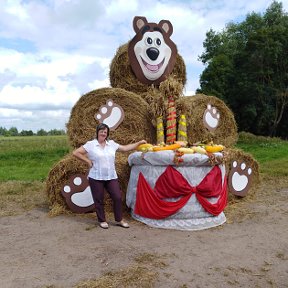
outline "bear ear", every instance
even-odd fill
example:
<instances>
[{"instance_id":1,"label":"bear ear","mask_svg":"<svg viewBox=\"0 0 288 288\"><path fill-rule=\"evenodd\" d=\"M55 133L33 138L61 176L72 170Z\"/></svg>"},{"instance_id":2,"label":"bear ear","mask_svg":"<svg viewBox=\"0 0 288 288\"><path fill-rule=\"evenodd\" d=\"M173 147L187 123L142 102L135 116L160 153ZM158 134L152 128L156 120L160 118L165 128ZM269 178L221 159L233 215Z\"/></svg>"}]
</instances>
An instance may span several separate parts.
<instances>
[{"instance_id":1,"label":"bear ear","mask_svg":"<svg viewBox=\"0 0 288 288\"><path fill-rule=\"evenodd\" d=\"M172 35L173 31L173 27L170 21L166 20L161 20L158 25L164 30L168 37L170 37Z\"/></svg>"},{"instance_id":2,"label":"bear ear","mask_svg":"<svg viewBox=\"0 0 288 288\"><path fill-rule=\"evenodd\" d=\"M139 16L135 16L133 20L133 26L134 30L136 33L137 34L140 29L148 23L146 18L144 17Z\"/></svg>"}]
</instances>

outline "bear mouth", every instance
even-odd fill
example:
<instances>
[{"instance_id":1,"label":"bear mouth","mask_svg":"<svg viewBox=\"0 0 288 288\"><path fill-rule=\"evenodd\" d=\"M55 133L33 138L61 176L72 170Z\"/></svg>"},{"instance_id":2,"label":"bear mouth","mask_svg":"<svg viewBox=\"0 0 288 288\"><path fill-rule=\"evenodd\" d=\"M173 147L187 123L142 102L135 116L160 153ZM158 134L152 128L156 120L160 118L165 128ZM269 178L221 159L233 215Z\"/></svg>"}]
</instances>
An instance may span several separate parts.
<instances>
[{"instance_id":1,"label":"bear mouth","mask_svg":"<svg viewBox=\"0 0 288 288\"><path fill-rule=\"evenodd\" d=\"M146 68L148 70L150 70L148 71L152 73L156 73L160 70L164 63L165 59L165 56L164 58L159 64L155 65L148 64L140 55L142 62Z\"/></svg>"}]
</instances>

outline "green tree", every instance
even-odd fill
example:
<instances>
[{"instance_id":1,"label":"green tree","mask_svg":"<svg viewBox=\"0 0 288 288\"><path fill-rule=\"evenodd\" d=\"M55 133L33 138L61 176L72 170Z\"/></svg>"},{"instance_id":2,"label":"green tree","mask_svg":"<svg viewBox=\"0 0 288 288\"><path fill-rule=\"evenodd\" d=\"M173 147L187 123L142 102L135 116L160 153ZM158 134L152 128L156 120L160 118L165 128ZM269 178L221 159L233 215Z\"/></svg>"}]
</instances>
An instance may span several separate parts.
<instances>
[{"instance_id":1,"label":"green tree","mask_svg":"<svg viewBox=\"0 0 288 288\"><path fill-rule=\"evenodd\" d=\"M263 135L287 137L288 133L287 126L284 115L288 113L288 59L287 55L288 47L288 16L283 10L282 4L274 1L263 15L255 13L248 14L243 22L238 24L229 23L222 32L217 33L212 30L208 31L203 45L205 50L199 58L206 66L200 77L201 88L198 92L217 96L227 103L234 113L239 129L245 131Z\"/></svg>"},{"instance_id":2,"label":"green tree","mask_svg":"<svg viewBox=\"0 0 288 288\"><path fill-rule=\"evenodd\" d=\"M48 131L48 135L65 135L65 131L63 130L51 129L53 130Z\"/></svg>"},{"instance_id":3,"label":"green tree","mask_svg":"<svg viewBox=\"0 0 288 288\"><path fill-rule=\"evenodd\" d=\"M21 136L33 136L34 134L32 130L22 130L20 133Z\"/></svg>"},{"instance_id":4,"label":"green tree","mask_svg":"<svg viewBox=\"0 0 288 288\"><path fill-rule=\"evenodd\" d=\"M15 127L11 127L8 131L9 136L18 136L18 129Z\"/></svg>"},{"instance_id":5,"label":"green tree","mask_svg":"<svg viewBox=\"0 0 288 288\"><path fill-rule=\"evenodd\" d=\"M6 128L2 127L0 127L0 136L7 136L8 133Z\"/></svg>"},{"instance_id":6,"label":"green tree","mask_svg":"<svg viewBox=\"0 0 288 288\"><path fill-rule=\"evenodd\" d=\"M38 130L36 134L38 135L36 136L47 136L48 135L48 131L47 133L44 129L39 129L41 130Z\"/></svg>"}]
</instances>

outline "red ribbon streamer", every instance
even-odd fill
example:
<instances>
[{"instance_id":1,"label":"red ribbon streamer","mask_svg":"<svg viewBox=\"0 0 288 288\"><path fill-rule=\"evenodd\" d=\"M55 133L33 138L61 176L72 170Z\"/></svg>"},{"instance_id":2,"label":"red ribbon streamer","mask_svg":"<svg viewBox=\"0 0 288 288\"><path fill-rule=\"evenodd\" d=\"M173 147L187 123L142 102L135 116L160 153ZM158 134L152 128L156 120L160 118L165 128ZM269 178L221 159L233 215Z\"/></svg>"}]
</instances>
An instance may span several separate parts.
<instances>
[{"instance_id":1,"label":"red ribbon streamer","mask_svg":"<svg viewBox=\"0 0 288 288\"><path fill-rule=\"evenodd\" d=\"M216 166L209 172L199 185L193 188L181 174L181 173L171 166L168 166L164 173L160 176L156 182L154 191L147 182L142 173L139 173L136 196L136 200L134 212L135 213L141 216L152 219L162 219L172 215L183 207L195 192L197 199L206 211L213 215L218 215L223 211L227 204L227 183L226 176L222 186L222 174L220 168ZM217 202L213 204L208 201L208 197L219 197ZM176 198L181 197L180 199L175 202L166 201L165 198Z\"/></svg>"}]
</instances>

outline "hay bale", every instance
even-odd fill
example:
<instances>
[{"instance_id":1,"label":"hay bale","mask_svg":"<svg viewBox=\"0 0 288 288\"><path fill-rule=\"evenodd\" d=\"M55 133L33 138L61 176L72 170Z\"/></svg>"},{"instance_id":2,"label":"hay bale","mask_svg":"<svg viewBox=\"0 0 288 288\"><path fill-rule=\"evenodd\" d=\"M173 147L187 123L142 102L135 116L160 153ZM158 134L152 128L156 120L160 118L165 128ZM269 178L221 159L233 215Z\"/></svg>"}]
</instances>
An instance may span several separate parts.
<instances>
[{"instance_id":1,"label":"hay bale","mask_svg":"<svg viewBox=\"0 0 288 288\"><path fill-rule=\"evenodd\" d=\"M100 107L106 104L107 99L112 99L114 103L119 105L123 108L125 115L123 122L120 125L115 131L110 131L110 138L121 144L127 144L144 139L151 143L156 141L156 133L149 117L149 106L141 97L131 92L129 92L119 88L104 88L92 91L82 96L74 106L71 112L69 120L67 124L67 132L70 143L74 148L79 147L88 141L95 138L96 126L98 123L94 117L96 113L98 113Z\"/></svg>"},{"instance_id":2,"label":"hay bale","mask_svg":"<svg viewBox=\"0 0 288 288\"><path fill-rule=\"evenodd\" d=\"M132 151L128 152L124 152L126 153L121 152L117 152L116 155L116 170L119 181L120 187L122 191L123 200L126 208L125 200L126 202L126 196L128 183L130 175L131 168L128 163L128 158L129 154L133 153L135 151Z\"/></svg>"},{"instance_id":3,"label":"hay bale","mask_svg":"<svg viewBox=\"0 0 288 288\"><path fill-rule=\"evenodd\" d=\"M127 43L119 47L110 65L110 82L112 87L116 88L120 88L139 94L146 93L148 88L151 86L141 83L136 77L130 65L128 55L128 43ZM186 67L183 58L177 53L175 65L172 71L171 75L180 83L181 83L183 87L186 83Z\"/></svg>"},{"instance_id":4,"label":"hay bale","mask_svg":"<svg viewBox=\"0 0 288 288\"><path fill-rule=\"evenodd\" d=\"M88 171L88 166L78 160L70 154L68 154L62 159L52 167L48 174L46 181L46 187L45 191L49 202L50 209L54 210L56 215L60 211L59 213L65 211L70 211L66 204L65 200L61 194L62 187L67 183L69 178L77 173L84 174ZM60 210L59 207L64 207L63 211Z\"/></svg>"},{"instance_id":5,"label":"hay bale","mask_svg":"<svg viewBox=\"0 0 288 288\"><path fill-rule=\"evenodd\" d=\"M233 167L232 165L233 161L237 160L237 163L245 163L248 168L249 166L252 170L252 173L249 179L249 183L250 187L248 192L244 199L248 199L252 197L255 193L260 182L259 168L259 164L258 163L251 154L245 152L240 149L232 148L226 148L224 152L224 160L226 171L226 172L228 179L228 184L229 184L229 179L231 179L233 171ZM233 202L234 200L239 198L239 196L234 195L232 190L233 188L229 185L228 186L229 192L229 202Z\"/></svg>"},{"instance_id":6,"label":"hay bale","mask_svg":"<svg viewBox=\"0 0 288 288\"><path fill-rule=\"evenodd\" d=\"M232 112L225 104L222 100L213 96L207 96L202 94L198 94L194 96L186 96L180 97L177 103L177 113L178 117L182 114L186 114L187 124L187 134L189 145L201 141L208 141L212 140L216 144L221 144L227 147L232 147L236 143L238 138L237 129L236 123ZM203 116L207 108L208 103L209 104L216 108L220 115L219 122L216 131L209 131L204 125Z\"/></svg>"},{"instance_id":7,"label":"hay bale","mask_svg":"<svg viewBox=\"0 0 288 288\"><path fill-rule=\"evenodd\" d=\"M79 174L86 174L88 170L88 166L84 163L77 159L73 155L69 154L53 166L48 175L46 182L46 186L45 190L49 202L50 210L50 215L54 216L65 213L69 213L70 211L69 207L68 207L64 198L61 193L62 187L67 183L69 178L74 175ZM116 152L116 169L123 197L123 207L126 207L125 201L125 197L130 173L130 168L127 161L129 153L124 153ZM112 212L112 202L110 198L106 192L105 194L104 203L106 212Z\"/></svg>"}]
</instances>

